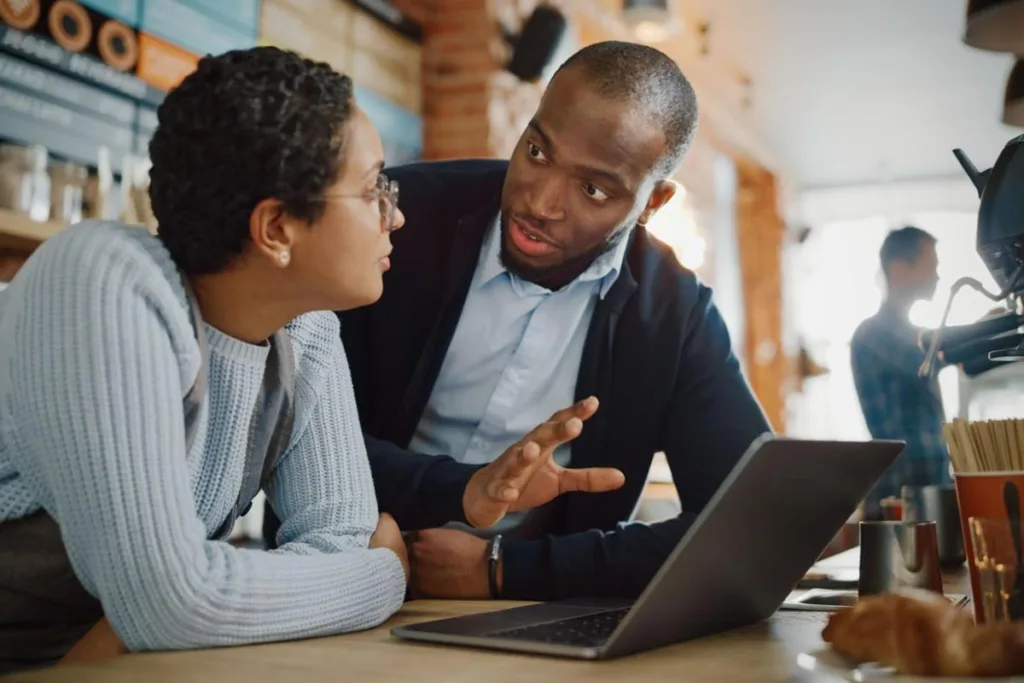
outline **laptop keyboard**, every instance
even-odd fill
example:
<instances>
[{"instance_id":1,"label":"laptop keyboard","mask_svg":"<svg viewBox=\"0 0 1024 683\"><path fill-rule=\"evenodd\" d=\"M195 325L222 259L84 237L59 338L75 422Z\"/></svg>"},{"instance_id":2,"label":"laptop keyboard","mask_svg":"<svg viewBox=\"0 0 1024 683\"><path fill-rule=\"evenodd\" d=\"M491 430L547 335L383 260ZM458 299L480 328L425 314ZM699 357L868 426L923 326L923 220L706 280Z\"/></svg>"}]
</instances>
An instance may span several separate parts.
<instances>
[{"instance_id":1,"label":"laptop keyboard","mask_svg":"<svg viewBox=\"0 0 1024 683\"><path fill-rule=\"evenodd\" d=\"M628 613L629 608L566 619L554 622L511 629L489 633L487 636L574 646L598 646L604 644Z\"/></svg>"}]
</instances>

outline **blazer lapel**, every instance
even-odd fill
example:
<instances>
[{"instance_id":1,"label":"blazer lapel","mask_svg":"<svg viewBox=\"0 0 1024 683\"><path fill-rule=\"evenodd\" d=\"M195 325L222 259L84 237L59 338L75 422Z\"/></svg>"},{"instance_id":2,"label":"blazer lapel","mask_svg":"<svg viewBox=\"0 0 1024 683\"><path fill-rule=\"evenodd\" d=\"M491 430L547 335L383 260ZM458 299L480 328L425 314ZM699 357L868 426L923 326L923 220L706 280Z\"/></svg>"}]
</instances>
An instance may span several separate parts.
<instances>
[{"instance_id":1,"label":"blazer lapel","mask_svg":"<svg viewBox=\"0 0 1024 683\"><path fill-rule=\"evenodd\" d=\"M620 274L604 299L598 302L587 334L576 385L576 400L581 400L591 395L596 395L601 403L596 414L587 421L581 434L571 445L573 468L597 466L601 463L602 432L611 414L611 385L616 333L621 312L637 288L637 284L632 275L628 256L633 247L631 243Z\"/></svg>"}]
</instances>

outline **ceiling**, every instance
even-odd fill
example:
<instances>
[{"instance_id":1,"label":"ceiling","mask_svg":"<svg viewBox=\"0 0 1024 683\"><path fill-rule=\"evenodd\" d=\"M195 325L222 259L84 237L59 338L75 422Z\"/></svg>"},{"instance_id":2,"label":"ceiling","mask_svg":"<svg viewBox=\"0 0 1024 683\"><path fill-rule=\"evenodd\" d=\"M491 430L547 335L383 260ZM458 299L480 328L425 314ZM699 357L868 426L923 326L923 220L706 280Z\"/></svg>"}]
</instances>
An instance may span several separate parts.
<instances>
[{"instance_id":1,"label":"ceiling","mask_svg":"<svg viewBox=\"0 0 1024 683\"><path fill-rule=\"evenodd\" d=\"M707 54L699 59L712 64L718 80L744 74L752 80L750 106L743 116L757 138L771 153L784 177L796 188L807 189L963 176L950 150L961 146L981 168L991 165L1007 140L1024 131L1000 124L1003 89L1013 58L971 49L961 42L965 0L674 0L687 19L686 27L663 47L672 54L680 41L694 42L694 19L708 20Z\"/></svg>"}]
</instances>

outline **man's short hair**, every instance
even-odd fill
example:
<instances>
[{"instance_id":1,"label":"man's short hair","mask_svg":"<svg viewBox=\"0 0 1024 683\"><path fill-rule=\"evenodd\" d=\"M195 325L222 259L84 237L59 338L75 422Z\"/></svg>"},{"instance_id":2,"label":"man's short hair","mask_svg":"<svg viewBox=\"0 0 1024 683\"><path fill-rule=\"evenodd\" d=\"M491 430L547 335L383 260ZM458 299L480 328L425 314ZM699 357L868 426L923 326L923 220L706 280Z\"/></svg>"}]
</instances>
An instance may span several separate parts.
<instances>
[{"instance_id":1,"label":"man's short hair","mask_svg":"<svg viewBox=\"0 0 1024 683\"><path fill-rule=\"evenodd\" d=\"M884 273L888 273L891 265L896 261L901 261L913 264L920 255L925 244L934 244L937 240L932 234L914 226L906 226L890 232L884 240L880 249L880 263Z\"/></svg>"},{"instance_id":2,"label":"man's short hair","mask_svg":"<svg viewBox=\"0 0 1024 683\"><path fill-rule=\"evenodd\" d=\"M574 66L584 69L589 83L599 94L610 99L634 103L663 128L667 149L654 170L664 179L673 174L680 164L694 136L698 122L698 107L695 91L676 63L668 56L655 48L641 44L621 41L603 41L584 47L571 56L561 65L556 73Z\"/></svg>"}]
</instances>

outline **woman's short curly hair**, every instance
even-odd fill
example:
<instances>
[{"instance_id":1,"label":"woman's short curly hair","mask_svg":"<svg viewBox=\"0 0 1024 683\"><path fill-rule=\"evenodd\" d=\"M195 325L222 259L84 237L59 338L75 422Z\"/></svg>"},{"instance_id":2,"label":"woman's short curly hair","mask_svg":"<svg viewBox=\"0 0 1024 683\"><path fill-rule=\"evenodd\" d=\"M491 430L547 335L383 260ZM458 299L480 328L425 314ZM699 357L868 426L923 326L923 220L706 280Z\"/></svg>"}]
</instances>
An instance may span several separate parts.
<instances>
[{"instance_id":1,"label":"woman's short curly hair","mask_svg":"<svg viewBox=\"0 0 1024 683\"><path fill-rule=\"evenodd\" d=\"M168 94L158 111L159 125L149 145L151 161L150 196L160 238L181 270L190 275L218 272L240 254L249 238L249 217L258 203L271 197L281 201L287 214L312 223L323 212L323 192L337 179L345 137L344 126L353 111L352 81L329 66L277 48L259 47L202 58L196 70Z\"/></svg>"}]
</instances>

